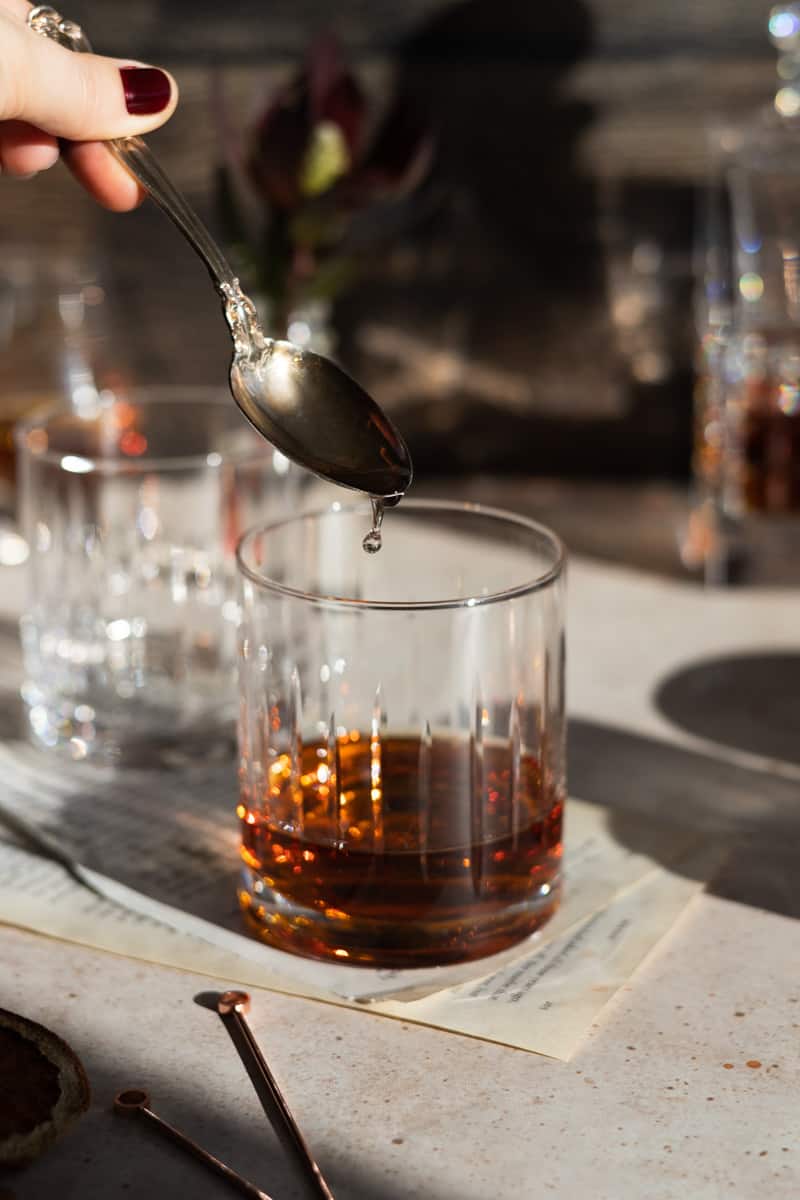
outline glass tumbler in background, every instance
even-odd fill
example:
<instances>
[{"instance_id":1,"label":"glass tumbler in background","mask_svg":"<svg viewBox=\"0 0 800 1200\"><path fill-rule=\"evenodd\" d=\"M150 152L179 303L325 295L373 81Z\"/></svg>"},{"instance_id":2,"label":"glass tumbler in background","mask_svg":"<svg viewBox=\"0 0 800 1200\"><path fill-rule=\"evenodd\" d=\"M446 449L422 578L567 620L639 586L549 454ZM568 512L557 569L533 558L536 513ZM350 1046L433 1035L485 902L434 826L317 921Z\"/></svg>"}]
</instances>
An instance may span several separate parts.
<instances>
[{"instance_id":1,"label":"glass tumbler in background","mask_svg":"<svg viewBox=\"0 0 800 1200\"><path fill-rule=\"evenodd\" d=\"M127 759L142 765L178 756L179 761L201 760L233 748L236 706L236 624L235 544L242 531L265 512L277 517L294 510L293 490L297 475L246 424L227 393L198 389L149 389L98 407L93 416L60 411L27 421L16 429L21 527L30 547L28 604L21 622L25 678L23 688L33 740L44 746L65 749L75 758Z\"/></svg>"},{"instance_id":2,"label":"glass tumbler in background","mask_svg":"<svg viewBox=\"0 0 800 1200\"><path fill-rule=\"evenodd\" d=\"M15 565L26 561L28 550L15 525L16 483L14 427L22 420L46 405L81 408L89 395L95 401L103 388L117 390L127 372L118 346L112 353L109 324L110 312L107 290L101 275L83 253L49 244L8 243L0 243L0 565Z\"/></svg>"},{"instance_id":3,"label":"glass tumbler in background","mask_svg":"<svg viewBox=\"0 0 800 1200\"><path fill-rule=\"evenodd\" d=\"M238 550L243 615L240 630L240 756L243 881L239 899L251 927L271 945L317 958L385 967L405 967L474 959L503 949L530 934L553 911L558 891L565 778L564 747L563 550L554 535L527 519L469 505L406 500L386 518L382 552L368 556L360 546L369 522L369 506L333 507L248 532Z\"/></svg>"}]
</instances>

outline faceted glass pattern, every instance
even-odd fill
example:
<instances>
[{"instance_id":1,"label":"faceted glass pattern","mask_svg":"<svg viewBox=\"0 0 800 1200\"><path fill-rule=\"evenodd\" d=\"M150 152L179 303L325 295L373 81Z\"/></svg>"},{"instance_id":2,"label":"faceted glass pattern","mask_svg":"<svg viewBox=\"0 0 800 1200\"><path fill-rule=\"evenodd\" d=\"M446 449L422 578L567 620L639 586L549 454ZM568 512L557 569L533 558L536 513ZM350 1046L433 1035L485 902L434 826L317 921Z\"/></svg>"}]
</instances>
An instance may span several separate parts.
<instances>
[{"instance_id":1,"label":"faceted glass pattern","mask_svg":"<svg viewBox=\"0 0 800 1200\"><path fill-rule=\"evenodd\" d=\"M240 631L240 758L243 884L239 898L250 923L267 942L307 955L388 967L474 958L503 948L531 932L552 911L558 886L564 792L563 580L561 544L548 531L523 518L457 504L405 501L384 521L383 550L370 556L360 546L371 516L368 504L331 508L246 535L240 548L242 619Z\"/></svg>"}]
</instances>

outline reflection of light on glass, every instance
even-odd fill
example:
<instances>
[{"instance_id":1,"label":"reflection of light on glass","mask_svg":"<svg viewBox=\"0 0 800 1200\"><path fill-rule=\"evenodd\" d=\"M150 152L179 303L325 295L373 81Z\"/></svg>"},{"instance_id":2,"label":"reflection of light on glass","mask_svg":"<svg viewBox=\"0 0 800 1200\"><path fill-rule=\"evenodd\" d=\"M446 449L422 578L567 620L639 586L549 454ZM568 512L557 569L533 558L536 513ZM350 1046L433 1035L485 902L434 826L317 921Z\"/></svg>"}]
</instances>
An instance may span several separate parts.
<instances>
[{"instance_id":1,"label":"reflection of light on glass","mask_svg":"<svg viewBox=\"0 0 800 1200\"><path fill-rule=\"evenodd\" d=\"M325 683L329 682L331 675L330 667L326 664L324 664L320 667L319 674L321 682Z\"/></svg>"},{"instance_id":2,"label":"reflection of light on glass","mask_svg":"<svg viewBox=\"0 0 800 1200\"><path fill-rule=\"evenodd\" d=\"M148 443L146 437L138 431L133 429L129 429L122 434L120 438L119 445L121 452L128 456L134 457L139 456L146 452Z\"/></svg>"},{"instance_id":3,"label":"reflection of light on glass","mask_svg":"<svg viewBox=\"0 0 800 1200\"><path fill-rule=\"evenodd\" d=\"M275 473L279 475L285 475L289 471L290 465L290 460L283 454L276 449L273 453L272 462Z\"/></svg>"},{"instance_id":4,"label":"reflection of light on glass","mask_svg":"<svg viewBox=\"0 0 800 1200\"><path fill-rule=\"evenodd\" d=\"M223 620L236 624L239 622L241 613L240 607L237 601L229 599L223 602L221 609L221 613Z\"/></svg>"},{"instance_id":5,"label":"reflection of light on glass","mask_svg":"<svg viewBox=\"0 0 800 1200\"><path fill-rule=\"evenodd\" d=\"M74 713L75 720L81 723L85 723L93 721L96 715L95 710L91 705L85 704L81 704L76 706Z\"/></svg>"},{"instance_id":6,"label":"reflection of light on glass","mask_svg":"<svg viewBox=\"0 0 800 1200\"><path fill-rule=\"evenodd\" d=\"M334 949L334 953L337 957L344 958L348 958L350 953L346 950L341 948Z\"/></svg>"},{"instance_id":7,"label":"reflection of light on glass","mask_svg":"<svg viewBox=\"0 0 800 1200\"><path fill-rule=\"evenodd\" d=\"M381 746L379 730L379 720L377 716L373 717L370 744L370 763L371 797L373 808L373 814L377 815L382 797L382 778L381 755Z\"/></svg>"},{"instance_id":8,"label":"reflection of light on glass","mask_svg":"<svg viewBox=\"0 0 800 1200\"><path fill-rule=\"evenodd\" d=\"M797 247L787 243L782 250L784 285L788 301L795 311L800 300L800 258Z\"/></svg>"},{"instance_id":9,"label":"reflection of light on glass","mask_svg":"<svg viewBox=\"0 0 800 1200\"><path fill-rule=\"evenodd\" d=\"M756 272L746 272L740 276L739 283L739 289L740 293L745 300L749 302L754 302L759 300L763 296L764 290L764 282L761 276Z\"/></svg>"},{"instance_id":10,"label":"reflection of light on glass","mask_svg":"<svg viewBox=\"0 0 800 1200\"><path fill-rule=\"evenodd\" d=\"M206 457L206 462L209 467L217 467L221 465L222 461L222 456L217 452L211 451Z\"/></svg>"},{"instance_id":11,"label":"reflection of light on glass","mask_svg":"<svg viewBox=\"0 0 800 1200\"><path fill-rule=\"evenodd\" d=\"M93 465L91 461L80 456L70 455L64 455L60 461L60 465L63 470L73 473L87 473L93 471Z\"/></svg>"},{"instance_id":12,"label":"reflection of light on glass","mask_svg":"<svg viewBox=\"0 0 800 1200\"><path fill-rule=\"evenodd\" d=\"M0 565L7 566L13 566L20 565L28 559L29 551L26 540L13 530L1 530L0 535Z\"/></svg>"},{"instance_id":13,"label":"reflection of light on glass","mask_svg":"<svg viewBox=\"0 0 800 1200\"><path fill-rule=\"evenodd\" d=\"M782 116L788 117L797 115L800 111L800 93L792 86L787 86L782 88L776 93L774 105L778 113Z\"/></svg>"},{"instance_id":14,"label":"reflection of light on glass","mask_svg":"<svg viewBox=\"0 0 800 1200\"><path fill-rule=\"evenodd\" d=\"M85 759L88 753L88 746L86 741L82 738L74 736L70 740L70 751L72 759L78 761Z\"/></svg>"},{"instance_id":15,"label":"reflection of light on glass","mask_svg":"<svg viewBox=\"0 0 800 1200\"><path fill-rule=\"evenodd\" d=\"M671 365L669 357L658 350L644 350L633 357L631 361L631 370L635 379L642 383L653 384L664 381L669 376Z\"/></svg>"},{"instance_id":16,"label":"reflection of light on glass","mask_svg":"<svg viewBox=\"0 0 800 1200\"><path fill-rule=\"evenodd\" d=\"M82 417L89 418L96 416L99 410L99 399L97 390L92 384L79 384L71 389L70 399L73 407Z\"/></svg>"},{"instance_id":17,"label":"reflection of light on glass","mask_svg":"<svg viewBox=\"0 0 800 1200\"><path fill-rule=\"evenodd\" d=\"M320 784L326 784L330 777L330 769L326 764L322 763L317 767L317 779Z\"/></svg>"},{"instance_id":18,"label":"reflection of light on glass","mask_svg":"<svg viewBox=\"0 0 800 1200\"><path fill-rule=\"evenodd\" d=\"M84 317L84 300L81 292L65 292L58 296L57 306L60 318L68 331L74 332L81 328Z\"/></svg>"},{"instance_id":19,"label":"reflection of light on glass","mask_svg":"<svg viewBox=\"0 0 800 1200\"><path fill-rule=\"evenodd\" d=\"M626 328L634 328L641 323L646 314L646 308L643 297L637 293L631 293L620 297L612 304L612 315L617 324Z\"/></svg>"},{"instance_id":20,"label":"reflection of light on glass","mask_svg":"<svg viewBox=\"0 0 800 1200\"><path fill-rule=\"evenodd\" d=\"M342 506L339 501L334 501L331 505L331 509L333 512L337 512L341 511Z\"/></svg>"},{"instance_id":21,"label":"reflection of light on glass","mask_svg":"<svg viewBox=\"0 0 800 1200\"><path fill-rule=\"evenodd\" d=\"M800 30L800 22L794 13L784 10L773 11L769 20L768 27L770 35L774 38L783 40L795 36Z\"/></svg>"},{"instance_id":22,"label":"reflection of light on glass","mask_svg":"<svg viewBox=\"0 0 800 1200\"><path fill-rule=\"evenodd\" d=\"M201 559L196 561L193 570L194 584L200 590L204 590L208 588L211 582L212 577L212 573L209 563Z\"/></svg>"},{"instance_id":23,"label":"reflection of light on glass","mask_svg":"<svg viewBox=\"0 0 800 1200\"><path fill-rule=\"evenodd\" d=\"M156 512L150 506L145 506L140 509L137 518L137 524L142 537L148 540L152 540L155 536L159 527L159 520Z\"/></svg>"},{"instance_id":24,"label":"reflection of light on glass","mask_svg":"<svg viewBox=\"0 0 800 1200\"><path fill-rule=\"evenodd\" d=\"M131 626L128 620L120 618L109 622L106 628L107 637L112 641L122 641L129 637L131 633Z\"/></svg>"},{"instance_id":25,"label":"reflection of light on glass","mask_svg":"<svg viewBox=\"0 0 800 1200\"><path fill-rule=\"evenodd\" d=\"M784 383L779 386L777 403L781 412L788 416L794 415L800 408L800 386L797 384Z\"/></svg>"},{"instance_id":26,"label":"reflection of light on glass","mask_svg":"<svg viewBox=\"0 0 800 1200\"><path fill-rule=\"evenodd\" d=\"M298 319L290 322L287 332L288 340L293 343L300 346L306 346L310 342L311 336L311 328L307 321Z\"/></svg>"},{"instance_id":27,"label":"reflection of light on glass","mask_svg":"<svg viewBox=\"0 0 800 1200\"><path fill-rule=\"evenodd\" d=\"M762 239L756 235L750 238L742 237L740 241L741 246L745 253L752 254L758 253L762 246Z\"/></svg>"},{"instance_id":28,"label":"reflection of light on glass","mask_svg":"<svg viewBox=\"0 0 800 1200\"><path fill-rule=\"evenodd\" d=\"M346 666L346 660L340 657L335 660L334 665L334 669L336 673L341 675L344 671Z\"/></svg>"},{"instance_id":29,"label":"reflection of light on glass","mask_svg":"<svg viewBox=\"0 0 800 1200\"><path fill-rule=\"evenodd\" d=\"M29 712L29 719L34 732L41 738L48 728L49 722L46 708L42 705L36 705L31 708Z\"/></svg>"}]
</instances>

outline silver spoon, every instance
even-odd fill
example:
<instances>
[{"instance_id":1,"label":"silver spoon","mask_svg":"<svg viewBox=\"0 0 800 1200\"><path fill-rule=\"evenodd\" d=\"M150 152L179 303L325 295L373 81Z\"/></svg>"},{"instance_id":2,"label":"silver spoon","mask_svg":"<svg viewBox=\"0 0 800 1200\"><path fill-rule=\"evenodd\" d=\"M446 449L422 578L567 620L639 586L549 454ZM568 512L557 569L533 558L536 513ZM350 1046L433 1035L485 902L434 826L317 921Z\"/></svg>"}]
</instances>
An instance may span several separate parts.
<instances>
[{"instance_id":1,"label":"silver spoon","mask_svg":"<svg viewBox=\"0 0 800 1200\"><path fill-rule=\"evenodd\" d=\"M262 332L253 303L243 292L235 274L216 243L183 196L168 179L144 141L139 136L108 141L109 148L165 212L203 260L220 295L234 345L229 381L234 399L251 424L287 457L335 484L365 492L389 504L398 502L412 481L412 464L405 442L383 411L356 382L328 359L285 341L269 339ZM46 4L30 10L26 23L33 31L56 41L70 50L91 53L91 46L82 29Z\"/></svg>"}]
</instances>

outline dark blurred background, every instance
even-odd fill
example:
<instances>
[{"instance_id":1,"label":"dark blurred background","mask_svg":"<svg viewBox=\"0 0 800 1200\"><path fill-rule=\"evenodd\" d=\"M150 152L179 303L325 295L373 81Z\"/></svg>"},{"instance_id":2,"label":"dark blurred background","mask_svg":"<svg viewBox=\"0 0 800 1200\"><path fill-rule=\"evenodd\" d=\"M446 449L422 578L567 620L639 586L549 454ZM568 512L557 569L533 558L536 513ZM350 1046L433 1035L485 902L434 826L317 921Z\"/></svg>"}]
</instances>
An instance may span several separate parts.
<instances>
[{"instance_id":1,"label":"dark blurred background","mask_svg":"<svg viewBox=\"0 0 800 1200\"><path fill-rule=\"evenodd\" d=\"M420 476L486 473L607 479L686 479L690 463L693 357L692 256L695 203L706 174L706 122L742 113L771 97L775 57L765 35L767 4L722 0L563 0L553 4L471 0L344 0L335 7L335 32L366 93L378 99L391 87L402 89L435 130L436 149L427 179L386 215L380 252L370 252L330 313L337 354L391 410L408 436ZM179 81L182 97L177 116L151 140L168 170L210 222L220 228L214 175L226 152L225 129L250 127L274 89L297 67L314 36L330 29L332 7L317 0L242 0L224 5L201 0L131 0L125 5L73 0L67 14L83 24L98 51L168 65ZM124 217L103 213L74 186L61 167L26 184L0 180L0 240L77 251L97 262L108 287L115 353L137 381L221 382L228 353L227 336L202 268L152 204Z\"/></svg>"}]
</instances>

